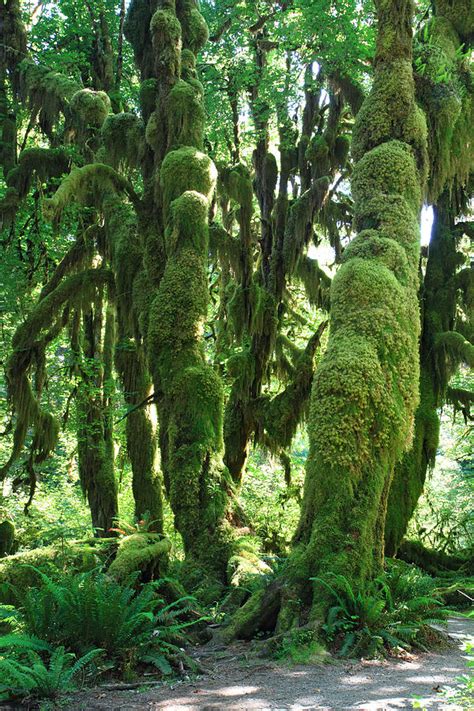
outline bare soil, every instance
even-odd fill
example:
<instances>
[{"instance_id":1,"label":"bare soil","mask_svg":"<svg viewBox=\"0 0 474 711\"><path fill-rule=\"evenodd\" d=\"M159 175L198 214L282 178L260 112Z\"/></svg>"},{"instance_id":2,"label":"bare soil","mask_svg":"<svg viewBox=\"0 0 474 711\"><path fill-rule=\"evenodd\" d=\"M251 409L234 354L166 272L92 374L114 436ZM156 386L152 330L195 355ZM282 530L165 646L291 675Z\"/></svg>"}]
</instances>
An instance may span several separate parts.
<instances>
[{"instance_id":1,"label":"bare soil","mask_svg":"<svg viewBox=\"0 0 474 711\"><path fill-rule=\"evenodd\" d=\"M206 673L196 679L186 679L150 688L119 691L99 688L76 695L66 707L72 711L136 711L141 710L158 711L227 711L286 710L359 709L368 711L398 709L411 709L415 698L422 699L421 707L427 709L462 709L458 706L448 705L442 694L443 687L455 685L455 678L466 671L463 642L474 641L474 620L455 618L449 620L448 631L453 644L443 651L408 656L404 658L381 661L344 661L331 659L328 663L299 666L291 666L255 658L248 643L239 643L226 648L220 648L212 645L196 650L195 655L206 669Z\"/></svg>"}]
</instances>

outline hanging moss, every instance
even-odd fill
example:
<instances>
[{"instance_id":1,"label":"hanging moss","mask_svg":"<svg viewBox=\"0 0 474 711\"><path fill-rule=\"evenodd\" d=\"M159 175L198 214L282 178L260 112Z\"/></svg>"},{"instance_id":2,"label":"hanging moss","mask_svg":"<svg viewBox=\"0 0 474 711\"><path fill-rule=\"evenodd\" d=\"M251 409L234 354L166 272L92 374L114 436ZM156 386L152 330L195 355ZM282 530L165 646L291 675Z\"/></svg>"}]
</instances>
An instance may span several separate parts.
<instances>
[{"instance_id":1,"label":"hanging moss","mask_svg":"<svg viewBox=\"0 0 474 711\"><path fill-rule=\"evenodd\" d=\"M76 168L64 179L52 198L44 201L45 212L57 221L66 207L73 202L86 206L96 206L101 207L105 197L111 192L128 191L129 183L123 178L110 166L99 163L93 163L80 168Z\"/></svg>"},{"instance_id":2,"label":"hanging moss","mask_svg":"<svg viewBox=\"0 0 474 711\"><path fill-rule=\"evenodd\" d=\"M13 351L7 363L8 392L16 418L13 447L10 457L0 470L0 480L4 478L12 464L19 456L23 448L28 430L31 426L34 431L31 454L32 462L41 461L55 448L59 429L57 421L51 414L43 412L32 388L29 376L33 368L38 349L46 347L49 328L61 317L64 304L80 295L92 294L97 286L112 282L111 273L106 270L91 269L71 275L37 304L28 317L17 329L12 340Z\"/></svg>"},{"instance_id":3,"label":"hanging moss","mask_svg":"<svg viewBox=\"0 0 474 711\"><path fill-rule=\"evenodd\" d=\"M196 68L196 57L194 53L189 49L183 49L181 53L181 73L182 79L188 81L194 79L196 79L197 75Z\"/></svg>"},{"instance_id":4,"label":"hanging moss","mask_svg":"<svg viewBox=\"0 0 474 711\"><path fill-rule=\"evenodd\" d=\"M68 152L63 148L32 148L23 151L20 155L17 166L8 173L6 180L7 186L15 189L18 195L19 199L23 199L27 194L35 175L43 182L51 178L58 178L69 170L71 158Z\"/></svg>"},{"instance_id":5,"label":"hanging moss","mask_svg":"<svg viewBox=\"0 0 474 711\"><path fill-rule=\"evenodd\" d=\"M43 65L39 65L29 59L24 59L19 66L21 91L24 98L28 100L29 107L34 112L39 112L39 122L42 129L49 135L53 126L58 120L60 113L65 114L73 95L81 89L77 82L59 73L51 70Z\"/></svg>"},{"instance_id":6,"label":"hanging moss","mask_svg":"<svg viewBox=\"0 0 474 711\"><path fill-rule=\"evenodd\" d=\"M344 167L347 162L351 146L351 141L350 137L343 135L339 135L336 139L334 146L334 154L336 162L339 167Z\"/></svg>"},{"instance_id":7,"label":"hanging moss","mask_svg":"<svg viewBox=\"0 0 474 711\"><path fill-rule=\"evenodd\" d=\"M109 115L102 126L101 133L108 162L116 169L123 163L130 168L138 168L143 160L145 148L144 135L144 126L142 121L133 113L121 113Z\"/></svg>"},{"instance_id":8,"label":"hanging moss","mask_svg":"<svg viewBox=\"0 0 474 711\"><path fill-rule=\"evenodd\" d=\"M116 557L109 567L108 574L120 582L125 582L134 573L139 571L142 580L147 581L162 578L166 573L169 553L171 549L171 543L160 535L147 533L137 533L123 538L119 545Z\"/></svg>"},{"instance_id":9,"label":"hanging moss","mask_svg":"<svg viewBox=\"0 0 474 711\"><path fill-rule=\"evenodd\" d=\"M310 141L306 149L305 156L308 161L316 164L324 161L328 158L329 154L329 147L325 139L322 135L315 135Z\"/></svg>"},{"instance_id":10,"label":"hanging moss","mask_svg":"<svg viewBox=\"0 0 474 711\"><path fill-rule=\"evenodd\" d=\"M202 149L203 145L204 117L204 109L201 96L189 83L180 79L172 88L167 98L167 107L169 131L168 138L168 148L174 148L180 145L193 146L198 149Z\"/></svg>"}]
</instances>

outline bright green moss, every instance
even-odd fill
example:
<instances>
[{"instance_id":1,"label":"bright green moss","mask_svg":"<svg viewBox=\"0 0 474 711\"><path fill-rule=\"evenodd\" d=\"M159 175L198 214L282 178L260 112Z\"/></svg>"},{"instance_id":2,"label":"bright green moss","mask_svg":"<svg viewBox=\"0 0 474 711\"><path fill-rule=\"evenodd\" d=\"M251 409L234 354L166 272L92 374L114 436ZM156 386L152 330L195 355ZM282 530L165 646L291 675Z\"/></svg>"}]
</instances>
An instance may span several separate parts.
<instances>
[{"instance_id":1,"label":"bright green moss","mask_svg":"<svg viewBox=\"0 0 474 711\"><path fill-rule=\"evenodd\" d=\"M144 127L143 123L139 117L132 113L120 113L110 115L105 121L102 127L101 132L103 142L106 153L107 160L114 168L118 168L122 163L131 168L135 168L139 167L144 156L145 145L144 140Z\"/></svg>"},{"instance_id":2,"label":"bright green moss","mask_svg":"<svg viewBox=\"0 0 474 711\"><path fill-rule=\"evenodd\" d=\"M158 534L144 533L136 533L121 539L115 558L109 567L108 573L119 582L124 582L135 572L139 571L143 579L149 580L161 578L165 574L171 545L169 541Z\"/></svg>"},{"instance_id":3,"label":"bright green moss","mask_svg":"<svg viewBox=\"0 0 474 711\"><path fill-rule=\"evenodd\" d=\"M220 177L221 187L227 195L245 209L247 215L251 215L253 208L253 189L251 176L249 171L244 164L239 164L228 169L221 170Z\"/></svg>"},{"instance_id":4,"label":"bright green moss","mask_svg":"<svg viewBox=\"0 0 474 711\"><path fill-rule=\"evenodd\" d=\"M194 53L189 49L184 48L181 53L181 75L183 79L187 81L191 79L196 79L197 74L196 71L196 57Z\"/></svg>"},{"instance_id":5,"label":"bright green moss","mask_svg":"<svg viewBox=\"0 0 474 711\"><path fill-rule=\"evenodd\" d=\"M82 89L74 94L71 99L70 106L70 110L74 123L84 126L101 127L107 117L110 110L110 101L106 93L102 91L94 91L90 89Z\"/></svg>"},{"instance_id":6,"label":"bright green moss","mask_svg":"<svg viewBox=\"0 0 474 711\"><path fill-rule=\"evenodd\" d=\"M179 80L172 88L167 98L167 107L169 131L168 140L168 146L175 147L181 145L194 147L202 150L203 143L204 121L205 115L201 95L194 87L184 80Z\"/></svg>"},{"instance_id":7,"label":"bright green moss","mask_svg":"<svg viewBox=\"0 0 474 711\"><path fill-rule=\"evenodd\" d=\"M181 249L191 247L199 254L205 254L208 246L208 235L207 220L209 205L207 198L199 192L193 191L186 191L172 202L170 213L170 225L166 233L166 244L167 254L174 254Z\"/></svg>"},{"instance_id":8,"label":"bright green moss","mask_svg":"<svg viewBox=\"0 0 474 711\"><path fill-rule=\"evenodd\" d=\"M163 162L160 172L160 180L163 191L163 197L165 209L165 216L172 201L188 190L199 192L209 199L215 188L217 177L217 171L210 158L205 154L192 147L183 147L168 153Z\"/></svg>"},{"instance_id":9,"label":"bright green moss","mask_svg":"<svg viewBox=\"0 0 474 711\"><path fill-rule=\"evenodd\" d=\"M66 207L74 202L89 206L96 205L100 208L104 199L112 192L120 192L126 189L127 183L111 166L98 163L92 163L80 168L76 168L64 179L52 198L44 201L44 208L54 219L58 219Z\"/></svg>"},{"instance_id":10,"label":"bright green moss","mask_svg":"<svg viewBox=\"0 0 474 711\"><path fill-rule=\"evenodd\" d=\"M412 146L419 157L419 163L426 162L426 141L427 135L426 122L423 114L418 109L414 100L414 86L411 62L406 60L399 60L378 68L374 81L373 89L369 96L364 102L357 116L352 145L352 153L355 160L359 160L367 151L382 143L396 139L405 142Z\"/></svg>"},{"instance_id":11,"label":"bright green moss","mask_svg":"<svg viewBox=\"0 0 474 711\"><path fill-rule=\"evenodd\" d=\"M397 140L393 140L384 143L372 149L361 158L355 166L352 181L352 190L354 199L359 205L372 198L376 194L391 195L401 195L417 214L421 204L421 190L419 178L411 149L407 144Z\"/></svg>"},{"instance_id":12,"label":"bright green moss","mask_svg":"<svg viewBox=\"0 0 474 711\"><path fill-rule=\"evenodd\" d=\"M353 257L357 257L368 260L373 259L384 265L393 272L397 279L403 284L407 283L409 271L409 267L406 253L402 246L393 239L390 239L376 230L362 230L348 246L344 251L342 261L345 262Z\"/></svg>"}]
</instances>

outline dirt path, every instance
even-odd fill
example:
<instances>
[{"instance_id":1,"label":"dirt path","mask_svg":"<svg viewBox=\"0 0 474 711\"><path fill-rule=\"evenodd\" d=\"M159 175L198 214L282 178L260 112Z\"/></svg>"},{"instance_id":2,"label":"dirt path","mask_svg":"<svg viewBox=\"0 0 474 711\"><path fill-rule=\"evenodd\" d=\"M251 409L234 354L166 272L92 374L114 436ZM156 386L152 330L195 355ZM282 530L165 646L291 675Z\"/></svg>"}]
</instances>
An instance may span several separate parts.
<instances>
[{"instance_id":1,"label":"dirt path","mask_svg":"<svg viewBox=\"0 0 474 711\"><path fill-rule=\"evenodd\" d=\"M460 618L449 620L449 633L455 643L453 647L440 653L421 654L407 660L351 662L343 661L327 664L304 666L285 666L270 662L256 664L245 659L247 646L243 644L232 647L220 658L216 655L211 663L205 661L210 674L193 681L185 681L147 691L127 691L114 692L98 690L79 695L68 708L72 711L112 710L129 711L147 710L152 711L233 711L327 709L359 709L368 711L412 708L412 700L416 697L423 698L422 707L427 709L460 708L447 705L440 693L440 687L453 684L455 677L465 672L465 660L461 647L467 639L474 641L474 621Z\"/></svg>"}]
</instances>

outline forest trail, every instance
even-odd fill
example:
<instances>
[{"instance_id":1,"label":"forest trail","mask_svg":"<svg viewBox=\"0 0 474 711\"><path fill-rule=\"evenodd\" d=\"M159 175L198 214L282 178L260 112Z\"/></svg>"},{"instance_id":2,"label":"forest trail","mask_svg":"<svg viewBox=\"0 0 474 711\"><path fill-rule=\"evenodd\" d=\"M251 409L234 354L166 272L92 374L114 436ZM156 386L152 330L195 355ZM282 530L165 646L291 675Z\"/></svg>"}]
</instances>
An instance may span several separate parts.
<instances>
[{"instance_id":1,"label":"forest trail","mask_svg":"<svg viewBox=\"0 0 474 711\"><path fill-rule=\"evenodd\" d=\"M113 710L134 711L145 709L152 711L231 711L284 710L299 711L305 709L356 709L369 711L412 708L412 701L418 696L422 701L422 707L428 709L453 709L466 710L459 706L448 705L440 692L442 687L453 685L456 677L465 672L465 657L462 647L463 643L474 639L474 620L455 618L449 620L449 634L453 641L453 647L438 653L416 654L405 660L371 661L339 661L329 664L290 666L279 663L248 658L249 645L243 643L230 647L220 655L216 650L211 657L205 657L205 650L199 657L208 670L208 674L192 681L186 681L147 691L106 691L99 689L78 695L70 707L71 711Z\"/></svg>"}]
</instances>

